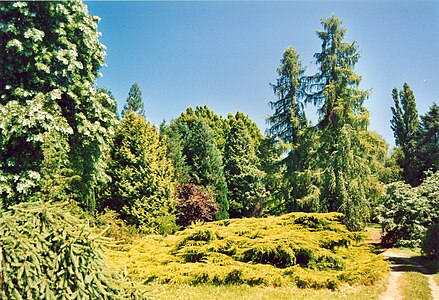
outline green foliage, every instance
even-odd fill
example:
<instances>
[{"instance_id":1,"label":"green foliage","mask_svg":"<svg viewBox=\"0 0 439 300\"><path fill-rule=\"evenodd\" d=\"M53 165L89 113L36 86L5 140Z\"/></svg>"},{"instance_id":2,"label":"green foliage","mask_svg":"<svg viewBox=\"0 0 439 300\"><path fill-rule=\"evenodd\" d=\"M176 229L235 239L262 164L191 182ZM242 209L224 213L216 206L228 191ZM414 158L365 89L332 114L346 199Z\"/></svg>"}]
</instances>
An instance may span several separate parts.
<instances>
[{"instance_id":1,"label":"green foliage","mask_svg":"<svg viewBox=\"0 0 439 300\"><path fill-rule=\"evenodd\" d=\"M242 114L237 113L235 117L229 115L229 123L230 129L226 141L224 152L224 169L226 177L228 193L228 197L230 204L230 208L229 212L231 217L249 217L260 216L266 208L265 198L266 194L263 179L265 175L260 169L259 164L259 160L256 154L257 149L255 143L257 142L252 139L246 125L243 120Z\"/></svg>"},{"instance_id":2,"label":"green foliage","mask_svg":"<svg viewBox=\"0 0 439 300\"><path fill-rule=\"evenodd\" d=\"M429 170L434 172L439 170L439 107L435 102L426 114L421 116L422 125L421 128L421 135L419 148L420 155L419 159L421 164L420 168L422 172Z\"/></svg>"},{"instance_id":3,"label":"green foliage","mask_svg":"<svg viewBox=\"0 0 439 300\"><path fill-rule=\"evenodd\" d=\"M218 206L215 202L211 194L203 190L194 184L188 183L178 187L177 191L176 220L177 225L185 227L196 222L206 222L215 220L218 210Z\"/></svg>"},{"instance_id":4,"label":"green foliage","mask_svg":"<svg viewBox=\"0 0 439 300\"><path fill-rule=\"evenodd\" d=\"M12 207L3 213L0 222L0 298L7 299L118 299L118 289L112 274L106 266L100 244L104 239L98 235L93 236L85 221L80 220L69 212L71 208L65 203L50 204L39 201L30 204L24 203Z\"/></svg>"},{"instance_id":5,"label":"green foliage","mask_svg":"<svg viewBox=\"0 0 439 300\"><path fill-rule=\"evenodd\" d=\"M284 213L283 207L284 197L284 187L283 172L285 167L282 163L282 157L281 159L282 150L281 146L273 139L266 136L262 139L258 149L258 153L260 168L265 174L263 180L266 193L267 213L277 215Z\"/></svg>"},{"instance_id":6,"label":"green foliage","mask_svg":"<svg viewBox=\"0 0 439 300\"><path fill-rule=\"evenodd\" d=\"M189 177L186 181L197 185L204 188L209 192L213 194L218 207L217 219L223 219L228 217L229 204L227 198L227 187L223 169L223 163L222 156L215 144L215 140L213 132L206 123L203 118L187 119L183 113L180 117L173 121L170 126L170 130L175 132L172 137L182 138L179 143L182 156L185 162L182 166L181 170L185 170L184 164L188 169L187 176Z\"/></svg>"},{"instance_id":7,"label":"green foliage","mask_svg":"<svg viewBox=\"0 0 439 300\"><path fill-rule=\"evenodd\" d=\"M317 74L306 76L297 52L289 48L285 51L278 70L279 78L273 88L278 101L270 103L275 112L268 120L271 136L289 143L285 145L286 153L282 162L283 182L277 206L280 211L314 211L323 212L332 211L343 212L344 222L350 230L362 230L370 218L371 207L376 207L383 193L383 189L380 178L385 176L384 158L387 153L387 145L382 138L375 133L368 131L369 113L363 104L370 92L358 89L362 78L353 71L360 57L356 42L348 43L344 41L346 30L336 16L321 21L324 30L316 32L322 43L322 50L314 55L318 68ZM314 126L306 120L303 106L310 103L318 107L319 117L318 123Z\"/></svg>"},{"instance_id":8,"label":"green foliage","mask_svg":"<svg viewBox=\"0 0 439 300\"><path fill-rule=\"evenodd\" d=\"M428 228L424 238L422 242L422 250L424 254L435 256L439 258L439 224L433 224L428 227Z\"/></svg>"},{"instance_id":9,"label":"green foliage","mask_svg":"<svg viewBox=\"0 0 439 300\"><path fill-rule=\"evenodd\" d=\"M297 138L296 143L292 144L288 154L282 162L286 165L283 177L286 186L284 188L285 200L283 204L283 208L286 212L297 211L304 211L309 212L316 211L320 211L320 187L321 173L319 169L317 160L320 141L319 131L315 128L310 126L308 127L302 127L297 134Z\"/></svg>"},{"instance_id":10,"label":"green foliage","mask_svg":"<svg viewBox=\"0 0 439 300\"><path fill-rule=\"evenodd\" d=\"M228 125L227 121L223 119L223 117L216 114L211 109L206 106L196 106L194 111L193 107L188 107L185 112L181 113L181 114L178 118L179 122L183 123L187 125L191 124L197 121L200 117L207 124L212 131L214 137L214 141L217 149L223 154L226 136L228 130Z\"/></svg>"},{"instance_id":11,"label":"green foliage","mask_svg":"<svg viewBox=\"0 0 439 300\"><path fill-rule=\"evenodd\" d=\"M307 125L303 104L298 97L300 90L301 80L304 75L305 69L302 64L298 53L293 48L287 48L284 52L283 57L277 70L279 76L276 83L271 85L276 96L277 100L269 103L272 110L274 110L273 115L268 117L267 121L270 126L268 130L270 136L278 138L287 143L296 143L299 128Z\"/></svg>"},{"instance_id":12,"label":"green foliage","mask_svg":"<svg viewBox=\"0 0 439 300\"><path fill-rule=\"evenodd\" d=\"M58 145L63 147L53 149L68 157L68 165L63 164L63 168L71 169L80 179L72 182L71 192L87 209L94 210L94 191L98 178L105 178L101 159L111 135L116 118L110 107L114 106L113 101L106 93L97 90L93 85L99 73L99 69L104 63L104 48L98 40L97 22L98 18L88 14L86 6L80 1L67 2L17 2L0 4L0 18L2 22L0 28L0 102L0 189L4 207L29 199L29 195L39 190L41 175L41 163L44 158L43 150L45 142L44 137L47 132L56 136Z\"/></svg>"},{"instance_id":13,"label":"green foliage","mask_svg":"<svg viewBox=\"0 0 439 300\"><path fill-rule=\"evenodd\" d=\"M130 279L139 282L150 283L154 281L167 284L214 285L247 284L249 285L302 287L338 289L342 284L363 285L371 285L383 278L388 269L386 262L378 255L372 253L370 248L357 242L358 238L339 223L341 215L336 213L324 214L311 214L297 213L274 217L262 218L232 219L193 225L173 236L162 237L150 236L133 241L131 245L120 245L120 249L107 252L111 263L118 270L126 269ZM302 224L324 224L324 228L314 229Z\"/></svg>"},{"instance_id":14,"label":"green foliage","mask_svg":"<svg viewBox=\"0 0 439 300\"><path fill-rule=\"evenodd\" d=\"M379 218L382 225L383 234L383 242L401 246L406 246L413 247L420 246L428 228L433 224L437 224L439 219L439 213L437 209L439 206L439 173L428 176L421 185L415 188L401 182L389 184L387 188L387 194L379 208Z\"/></svg>"},{"instance_id":15,"label":"green foliage","mask_svg":"<svg viewBox=\"0 0 439 300\"><path fill-rule=\"evenodd\" d=\"M395 140L396 145L401 147L404 154L404 158L401 162L401 166L403 169L403 173L405 181L413 186L419 185L422 175L420 171L418 150L419 136L421 130L421 126L416 106L416 102L412 91L407 83L404 83L403 88L399 93L395 87L392 92L392 95L395 106L391 108L393 116L391 122L391 127L394 132Z\"/></svg>"},{"instance_id":16,"label":"green foliage","mask_svg":"<svg viewBox=\"0 0 439 300\"><path fill-rule=\"evenodd\" d=\"M143 118L132 111L127 111L115 134L113 145L110 154L110 160L108 164L108 172L112 180L108 187L108 195L104 198L101 208L107 207L119 213L122 218L129 224L135 225L147 232L157 230L161 227L162 222L168 223L165 217L170 215L173 211L175 204L174 194L175 186L173 179L173 170L171 162L166 156L166 145L160 138L158 130Z\"/></svg>"},{"instance_id":17,"label":"green foliage","mask_svg":"<svg viewBox=\"0 0 439 300\"><path fill-rule=\"evenodd\" d=\"M323 30L316 33L322 41L322 49L320 53L316 53L315 57L319 68L315 75L303 78L303 89L306 102L316 104L320 115L316 130L311 136L310 147L315 154L309 158L314 162L314 171L310 177L318 178L316 183L306 179L305 184L310 193L319 196L319 204L311 206L312 210L323 211L338 211L344 213L344 223L352 230L362 230L370 217L370 203L376 202L380 198L382 190L378 176L382 158L386 152L386 146L382 138L372 132L366 131L369 120L369 113L363 104L370 92L358 89L362 77L354 73L354 68L360 57L356 43L350 43L344 42L346 29L341 26L341 22L335 15L322 20ZM315 135L318 139L318 143L312 142Z\"/></svg>"},{"instance_id":18,"label":"green foliage","mask_svg":"<svg viewBox=\"0 0 439 300\"><path fill-rule=\"evenodd\" d=\"M145 117L144 103L142 97L142 93L138 84L134 83L130 88L126 102L126 103L122 112L122 117L130 110L131 110L140 116Z\"/></svg>"},{"instance_id":19,"label":"green foliage","mask_svg":"<svg viewBox=\"0 0 439 300\"><path fill-rule=\"evenodd\" d=\"M393 182L402 181L403 179L403 170L401 167L402 162L404 159L404 153L400 147L395 147L390 151L390 156L386 158L384 163L384 167L380 173L380 179L384 184L388 184Z\"/></svg>"}]
</instances>

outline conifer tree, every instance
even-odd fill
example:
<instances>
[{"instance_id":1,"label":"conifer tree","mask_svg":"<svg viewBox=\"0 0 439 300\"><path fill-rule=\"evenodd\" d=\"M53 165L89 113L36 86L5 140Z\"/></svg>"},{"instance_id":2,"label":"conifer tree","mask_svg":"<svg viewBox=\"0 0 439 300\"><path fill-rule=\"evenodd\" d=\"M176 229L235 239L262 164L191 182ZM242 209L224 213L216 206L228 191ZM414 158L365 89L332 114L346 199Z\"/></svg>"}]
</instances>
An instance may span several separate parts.
<instances>
[{"instance_id":1,"label":"conifer tree","mask_svg":"<svg viewBox=\"0 0 439 300\"><path fill-rule=\"evenodd\" d=\"M216 145L213 131L211 129L201 117L196 119L192 118L187 118L187 115L183 114L169 125L176 131L181 139L182 155L189 171L187 182L193 183L205 189L209 192L214 195L215 200L218 205L218 211L217 218L222 219L227 218L229 206L227 198L227 187L224 175L223 164L223 158Z\"/></svg>"},{"instance_id":2,"label":"conifer tree","mask_svg":"<svg viewBox=\"0 0 439 300\"><path fill-rule=\"evenodd\" d=\"M422 175L420 169L418 150L421 128L414 95L408 84L404 83L403 88L400 92L395 88L393 89L392 94L395 106L391 108L393 116L391 122L391 127L394 132L395 140L396 145L401 147L404 154L404 158L402 162L403 174L405 181L413 186L419 185Z\"/></svg>"},{"instance_id":3,"label":"conifer tree","mask_svg":"<svg viewBox=\"0 0 439 300\"><path fill-rule=\"evenodd\" d=\"M271 86L278 100L270 102L270 107L274 110L273 115L268 118L268 123L271 127L267 130L271 138L281 140L285 145L286 154L282 162L284 168L283 177L284 185L282 189L283 197L282 206L281 210L286 211L309 210L316 205L312 204L318 196L318 192L312 184L319 175L312 171L310 163L312 159L311 154L314 152L312 147L315 139L312 134L316 131L308 125L304 109L303 84L305 68L303 66L298 53L291 48L287 48L284 53L279 67L277 70L279 76L276 84Z\"/></svg>"},{"instance_id":4,"label":"conifer tree","mask_svg":"<svg viewBox=\"0 0 439 300\"><path fill-rule=\"evenodd\" d=\"M112 179L109 189L109 195L102 204L102 208L107 207L119 213L121 217L129 223L141 227L145 232L157 230L163 218L168 217L173 213L175 202L174 194L175 190L175 184L173 180L173 169L171 161L166 157L166 146L157 129L142 117L129 109L125 114L116 132L110 156L108 172Z\"/></svg>"},{"instance_id":5,"label":"conifer tree","mask_svg":"<svg viewBox=\"0 0 439 300\"><path fill-rule=\"evenodd\" d=\"M144 103L142 97L142 93L138 84L134 83L130 88L126 102L126 103L122 112L122 116L130 110L131 110L140 116L145 117Z\"/></svg>"},{"instance_id":6,"label":"conifer tree","mask_svg":"<svg viewBox=\"0 0 439 300\"><path fill-rule=\"evenodd\" d=\"M429 110L425 114L421 116L421 128L419 152L420 153L419 158L420 166L419 168L425 177L425 172L429 170L436 172L439 168L439 105L433 103Z\"/></svg>"},{"instance_id":7,"label":"conifer tree","mask_svg":"<svg viewBox=\"0 0 439 300\"><path fill-rule=\"evenodd\" d=\"M251 217L260 216L266 207L266 194L263 180L265 174L260 170L258 157L256 155L257 147L255 147L255 141L253 141L244 122L243 114L238 112L235 117L229 115L228 119L230 128L226 141L224 155L224 166L227 183L228 193L228 197L230 204L230 217Z\"/></svg>"},{"instance_id":8,"label":"conifer tree","mask_svg":"<svg viewBox=\"0 0 439 300\"><path fill-rule=\"evenodd\" d=\"M318 106L319 116L318 126L320 143L316 157L321 175L319 211L339 211L343 213L345 224L352 230L362 229L369 218L371 197L375 197L381 193L382 189L374 170L372 161L376 161L379 156L379 151L374 148L382 149L380 138L367 131L369 113L363 105L369 93L358 88L361 77L354 72L354 68L360 57L356 43L348 43L344 41L346 30L341 26L341 22L335 15L322 20L323 30L316 33L322 41L322 50L314 55L318 65L318 73L305 79L306 102L311 102Z\"/></svg>"},{"instance_id":9,"label":"conifer tree","mask_svg":"<svg viewBox=\"0 0 439 300\"><path fill-rule=\"evenodd\" d=\"M198 118L202 118L206 124L210 127L214 135L215 144L222 155L224 153L224 149L225 141L228 130L228 124L226 120L221 116L215 114L215 112L205 105L203 106L196 106L194 110L192 107L188 107L185 112L181 113L179 117L180 122L185 122L189 124L188 122L195 122Z\"/></svg>"},{"instance_id":10,"label":"conifer tree","mask_svg":"<svg viewBox=\"0 0 439 300\"><path fill-rule=\"evenodd\" d=\"M268 213L277 215L280 214L285 213L284 205L286 198L286 196L284 192L286 188L283 176L285 169L285 165L283 164L282 153L283 152L281 146L272 138L265 136L261 141L257 151L261 170L265 173L264 180L264 185L266 192L266 199Z\"/></svg>"},{"instance_id":11,"label":"conifer tree","mask_svg":"<svg viewBox=\"0 0 439 300\"><path fill-rule=\"evenodd\" d=\"M293 48L287 48L284 52L280 67L277 70L279 76L276 83L271 85L278 100L270 102L270 107L275 111L267 120L270 127L268 130L270 136L278 138L287 143L296 143L299 128L307 123L300 96L299 98L301 81L305 69L302 65L299 55Z\"/></svg>"}]
</instances>

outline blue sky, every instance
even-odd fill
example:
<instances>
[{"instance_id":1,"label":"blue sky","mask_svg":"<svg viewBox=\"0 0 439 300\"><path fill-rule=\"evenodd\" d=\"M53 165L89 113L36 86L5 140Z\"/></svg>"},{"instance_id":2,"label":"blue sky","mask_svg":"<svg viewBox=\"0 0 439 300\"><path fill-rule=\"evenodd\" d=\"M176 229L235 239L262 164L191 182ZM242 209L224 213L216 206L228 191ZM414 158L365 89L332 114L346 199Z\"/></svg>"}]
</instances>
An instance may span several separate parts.
<instances>
[{"instance_id":1,"label":"blue sky","mask_svg":"<svg viewBox=\"0 0 439 300\"><path fill-rule=\"evenodd\" d=\"M361 57L355 71L363 77L360 88L372 90L371 95L365 103L370 112L371 129L382 135L390 144L394 143L390 125L392 100L390 91L395 87L401 89L404 82L408 83L414 92L419 112L423 115L434 102L439 103L439 1L302 1L280 2L105 2L86 2L90 13L100 17L99 30L102 34L101 41L107 48L106 66L101 71L104 76L97 81L100 86L111 89L118 102L119 110L123 107L132 83L137 82L142 90L147 119L156 124L176 118L188 106L207 105L217 113L225 116L230 112L242 111L256 121L263 132L266 128L265 118L272 113L267 102L275 99L269 84L275 82L277 75L276 70L284 50L290 46L299 52L309 75L316 70L313 54L321 50L321 42L314 33L322 28L319 20L334 14L343 21L343 26L347 29L346 42L358 42ZM308 108L309 117L316 120L315 110Z\"/></svg>"}]
</instances>

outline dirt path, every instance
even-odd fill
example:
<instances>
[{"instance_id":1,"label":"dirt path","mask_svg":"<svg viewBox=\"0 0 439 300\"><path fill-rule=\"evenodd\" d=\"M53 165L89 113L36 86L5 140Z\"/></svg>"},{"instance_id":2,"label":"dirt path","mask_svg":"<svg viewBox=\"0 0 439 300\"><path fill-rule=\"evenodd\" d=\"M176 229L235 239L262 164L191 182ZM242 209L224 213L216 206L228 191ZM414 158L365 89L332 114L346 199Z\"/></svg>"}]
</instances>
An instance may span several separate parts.
<instances>
[{"instance_id":1,"label":"dirt path","mask_svg":"<svg viewBox=\"0 0 439 300\"><path fill-rule=\"evenodd\" d=\"M432 296L433 300L439 300L439 288L432 276L428 276L429 282L429 286L432 292Z\"/></svg>"},{"instance_id":2,"label":"dirt path","mask_svg":"<svg viewBox=\"0 0 439 300\"><path fill-rule=\"evenodd\" d=\"M402 299L401 290L399 287L399 282L400 278L403 273L408 271L404 265L409 265L417 269L426 276L427 276L433 300L439 300L439 288L434 280L432 276L428 275L428 271L422 266L418 264L402 253L395 251L392 249L388 249L381 254L391 261L390 266L391 270L389 280L389 285L387 290L384 294L379 297L379 300L398 300Z\"/></svg>"},{"instance_id":3,"label":"dirt path","mask_svg":"<svg viewBox=\"0 0 439 300\"><path fill-rule=\"evenodd\" d=\"M399 281L401 274L401 272L397 270L398 268L398 264L394 262L393 261L390 265L391 270L389 280L389 285L386 292L378 298L380 299L378 300L398 300L402 299L402 296L400 292L399 285ZM395 253L390 249L389 249L382 253L383 257L384 255L388 260L392 257L394 257Z\"/></svg>"}]
</instances>

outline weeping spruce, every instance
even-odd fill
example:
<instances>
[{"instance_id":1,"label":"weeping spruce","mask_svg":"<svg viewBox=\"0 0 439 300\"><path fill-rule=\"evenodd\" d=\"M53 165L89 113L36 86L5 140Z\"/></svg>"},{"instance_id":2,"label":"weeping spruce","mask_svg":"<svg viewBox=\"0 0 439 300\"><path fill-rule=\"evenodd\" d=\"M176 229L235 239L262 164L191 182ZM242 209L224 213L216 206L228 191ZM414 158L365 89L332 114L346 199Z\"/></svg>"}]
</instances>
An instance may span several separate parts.
<instances>
[{"instance_id":1,"label":"weeping spruce","mask_svg":"<svg viewBox=\"0 0 439 300\"><path fill-rule=\"evenodd\" d=\"M102 236L103 230L99 233L92 233L85 220L81 220L71 213L75 208L65 202L52 203L43 201L29 203L22 203L14 206L2 214L0 220L0 299L120 299L122 291L112 271L106 267L104 256L101 246L107 240Z\"/></svg>"}]
</instances>

